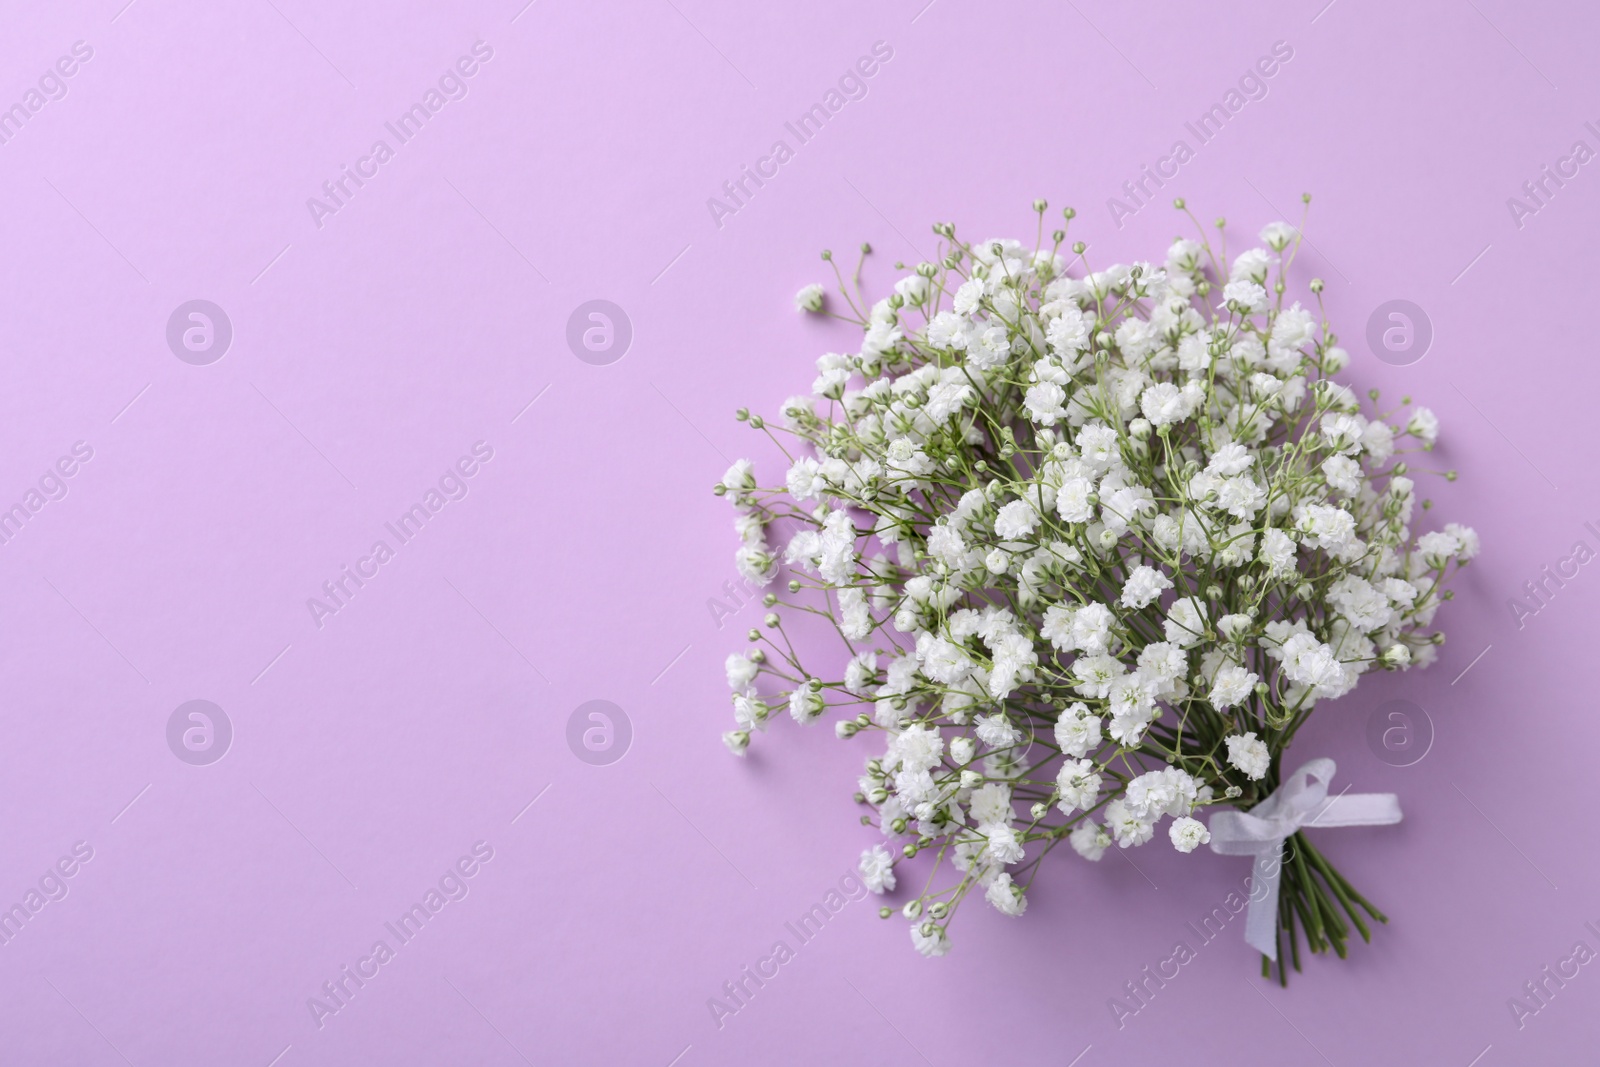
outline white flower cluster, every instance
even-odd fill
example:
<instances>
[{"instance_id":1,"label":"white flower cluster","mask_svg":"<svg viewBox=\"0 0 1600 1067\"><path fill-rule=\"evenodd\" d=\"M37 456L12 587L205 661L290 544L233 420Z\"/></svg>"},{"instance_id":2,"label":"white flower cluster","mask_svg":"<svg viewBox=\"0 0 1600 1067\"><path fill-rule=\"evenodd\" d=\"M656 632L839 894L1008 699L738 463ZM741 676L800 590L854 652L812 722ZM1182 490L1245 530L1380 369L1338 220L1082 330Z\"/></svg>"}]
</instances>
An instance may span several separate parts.
<instances>
[{"instance_id":1,"label":"white flower cluster","mask_svg":"<svg viewBox=\"0 0 1600 1067\"><path fill-rule=\"evenodd\" d=\"M787 567L788 611L828 619L850 657L835 681L802 668L777 611L750 633L753 648L726 661L737 726L724 741L738 755L783 707L802 724L844 707L837 734L881 733L886 747L867 762L858 797L898 848L869 847L859 871L874 892L894 890L897 864L927 853L952 881L904 904L915 946L929 956L948 951L948 920L973 888L1002 913L1020 915L1042 857L1063 839L1084 859L1151 841L1163 818L1173 847L1187 853L1210 840L1200 812L1215 803L1250 807L1276 787L1277 757L1317 702L1348 694L1366 670L1428 665L1444 635L1430 632L1447 572L1477 552L1477 535L1455 524L1413 537L1420 510L1407 454L1432 451L1439 425L1427 408L1376 410L1331 377L1348 359L1318 311L1284 301L1286 273L1300 240L1297 228L1274 222L1256 247L1224 262L1207 241L1175 240L1164 259L1072 274L1060 246L1028 248L1011 239L965 244L943 223L940 263L922 263L870 309L841 275L839 291L865 333L859 352L822 356L812 395L787 401L780 426L741 412L792 458L783 486L762 489L748 460L735 463L716 489L736 506L740 573L767 586ZM801 309L822 310L822 288L809 285L796 299ZM777 522L799 531L772 543Z\"/></svg>"}]
</instances>

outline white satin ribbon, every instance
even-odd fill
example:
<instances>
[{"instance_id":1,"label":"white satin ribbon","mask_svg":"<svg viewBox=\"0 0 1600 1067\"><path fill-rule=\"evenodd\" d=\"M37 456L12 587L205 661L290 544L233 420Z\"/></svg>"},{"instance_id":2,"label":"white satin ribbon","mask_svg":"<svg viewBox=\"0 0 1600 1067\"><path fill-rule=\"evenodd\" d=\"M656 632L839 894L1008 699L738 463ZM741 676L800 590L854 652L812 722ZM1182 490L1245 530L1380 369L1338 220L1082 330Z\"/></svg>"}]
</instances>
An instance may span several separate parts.
<instances>
[{"instance_id":1,"label":"white satin ribbon","mask_svg":"<svg viewBox=\"0 0 1600 1067\"><path fill-rule=\"evenodd\" d=\"M1276 926L1284 840L1302 828L1312 826L1331 827L1396 824L1403 818L1397 797L1393 794L1345 794L1329 798L1328 789L1337 767L1331 758L1313 759L1282 780L1278 789L1248 812L1220 811L1210 817L1211 850L1222 855L1250 855L1255 857L1245 935L1247 943L1273 960L1277 959Z\"/></svg>"}]
</instances>

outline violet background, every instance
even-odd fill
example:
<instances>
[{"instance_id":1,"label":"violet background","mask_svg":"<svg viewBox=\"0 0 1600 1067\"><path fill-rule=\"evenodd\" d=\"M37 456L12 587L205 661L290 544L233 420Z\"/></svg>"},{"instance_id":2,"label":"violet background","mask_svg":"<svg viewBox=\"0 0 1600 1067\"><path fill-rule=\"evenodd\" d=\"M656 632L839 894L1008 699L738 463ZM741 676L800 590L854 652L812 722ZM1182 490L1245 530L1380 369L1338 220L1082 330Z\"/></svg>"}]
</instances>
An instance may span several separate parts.
<instances>
[{"instance_id":1,"label":"violet background","mask_svg":"<svg viewBox=\"0 0 1600 1067\"><path fill-rule=\"evenodd\" d=\"M95 457L0 553L0 903L10 904L80 839L95 857L0 953L0 1062L7 1064L877 1064L1219 1062L1242 1055L1288 1065L1573 1063L1594 1043L1600 982L1587 967L1520 1031L1505 1003L1600 921L1600 864L1592 847L1594 610L1600 582L1587 567L1520 630L1506 602L1600 521L1593 443L1592 244L1600 209L1590 165L1519 229L1505 203L1599 119L1592 8L1495 0L1200 5L994 4L952 0L758 6L706 0L307 4L304 0L77 0L0 14L0 102L10 103L80 39L95 56L0 152L0 502L9 507L78 439ZM864 748L783 722L741 763L716 740L730 720L720 665L760 610L747 607L719 631L706 604L733 575L728 509L708 489L741 453L780 469L732 409L775 410L848 335L793 313L792 293L823 275L816 251L871 240L876 291L934 246L928 223L950 218L969 236L1032 235L1031 199L1073 205L1096 262L1156 257L1185 225L1166 203L1180 194L1242 247L1308 189L1317 195L1298 281L1320 274L1357 383L1433 406L1444 423L1437 515L1476 525L1485 546L1439 619L1450 638L1435 669L1377 677L1318 714L1293 753L1336 758L1342 786L1400 794L1407 818L1398 828L1324 830L1317 840L1393 920L1343 962L1315 958L1286 991L1261 981L1237 922L1119 1029L1106 1005L1246 876L1245 861L1154 847L1095 866L1053 856L1022 921L968 908L942 961L914 955L902 920L852 902L720 1030L706 1007L877 839L849 799ZM479 839L496 851L470 886L320 1029L306 1002ZM304 204L480 38L494 59L336 215L317 228ZM320 631L304 605L479 439L495 458ZM1105 206L1279 41L1294 59L1120 232ZM879 41L894 58L738 215L713 224L707 203ZM236 731L227 757L205 768L179 762L165 743L168 715L195 697L221 704ZM1395 297L1424 307L1436 337L1420 363L1385 367L1363 342L1368 314ZM1367 715L1396 697L1426 709L1437 736L1420 764L1389 767L1365 743ZM587 766L566 745L568 715L589 699L613 700L632 721L632 750L611 766ZM220 362L188 366L164 342L168 314L193 297L222 305L236 336ZM595 297L624 307L635 336L620 362L592 367L567 349L568 314Z\"/></svg>"}]
</instances>

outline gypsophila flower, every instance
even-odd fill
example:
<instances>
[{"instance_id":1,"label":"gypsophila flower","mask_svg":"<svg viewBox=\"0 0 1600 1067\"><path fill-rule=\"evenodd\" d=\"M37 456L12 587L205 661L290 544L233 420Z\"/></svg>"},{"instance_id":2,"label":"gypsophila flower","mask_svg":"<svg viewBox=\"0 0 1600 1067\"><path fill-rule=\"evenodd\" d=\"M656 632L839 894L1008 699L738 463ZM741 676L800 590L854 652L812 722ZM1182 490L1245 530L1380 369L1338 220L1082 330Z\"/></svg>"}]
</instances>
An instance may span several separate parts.
<instances>
[{"instance_id":1,"label":"gypsophila flower","mask_svg":"<svg viewBox=\"0 0 1600 1067\"><path fill-rule=\"evenodd\" d=\"M986 900L1002 913L1014 917L1022 915L1026 908L1027 901L1021 887L1014 884L1009 873L1001 872L990 885L985 894Z\"/></svg>"},{"instance_id":2,"label":"gypsophila flower","mask_svg":"<svg viewBox=\"0 0 1600 1067\"><path fill-rule=\"evenodd\" d=\"M736 693L746 693L752 691L751 686L759 671L760 665L748 656L740 654L730 654L725 661L726 676L729 687Z\"/></svg>"},{"instance_id":3,"label":"gypsophila flower","mask_svg":"<svg viewBox=\"0 0 1600 1067\"><path fill-rule=\"evenodd\" d=\"M1437 438L1439 427L1438 419L1431 410L1425 407L1417 407L1406 427L1406 431L1421 440L1425 446L1431 447Z\"/></svg>"},{"instance_id":4,"label":"gypsophila flower","mask_svg":"<svg viewBox=\"0 0 1600 1067\"><path fill-rule=\"evenodd\" d=\"M981 855L984 860L992 864L1007 865L1019 862L1024 856L1024 850L1021 838L1013 827L1005 823L981 823L977 829L977 833L986 843Z\"/></svg>"},{"instance_id":5,"label":"gypsophila flower","mask_svg":"<svg viewBox=\"0 0 1600 1067\"><path fill-rule=\"evenodd\" d=\"M1067 757L1080 758L1099 746L1102 736L1102 724L1099 718L1089 713L1087 705L1081 702L1075 702L1062 711L1053 731L1056 744Z\"/></svg>"},{"instance_id":6,"label":"gypsophila flower","mask_svg":"<svg viewBox=\"0 0 1600 1067\"><path fill-rule=\"evenodd\" d=\"M822 712L824 704L819 680L811 679L803 683L790 696L789 705L791 714L796 721L806 723L814 721Z\"/></svg>"},{"instance_id":7,"label":"gypsophila flower","mask_svg":"<svg viewBox=\"0 0 1600 1067\"><path fill-rule=\"evenodd\" d=\"M1254 731L1242 735L1230 736L1225 739L1228 756L1228 762L1252 780L1258 780L1264 777L1270 765L1270 754L1265 742L1258 740Z\"/></svg>"},{"instance_id":8,"label":"gypsophila flower","mask_svg":"<svg viewBox=\"0 0 1600 1067\"><path fill-rule=\"evenodd\" d=\"M1140 610L1152 603L1163 591L1173 588L1172 581L1150 566L1141 564L1131 572L1123 586L1119 602L1125 608Z\"/></svg>"},{"instance_id":9,"label":"gypsophila flower","mask_svg":"<svg viewBox=\"0 0 1600 1067\"><path fill-rule=\"evenodd\" d=\"M1274 251L1281 252L1297 237L1297 230L1285 222L1277 221L1268 224L1260 232L1259 237L1262 242Z\"/></svg>"},{"instance_id":10,"label":"gypsophila flower","mask_svg":"<svg viewBox=\"0 0 1600 1067\"><path fill-rule=\"evenodd\" d=\"M1199 820L1186 816L1174 820L1169 827L1168 831L1171 842L1177 851L1184 853L1191 852L1200 845L1211 841L1211 835L1206 826Z\"/></svg>"},{"instance_id":11,"label":"gypsophila flower","mask_svg":"<svg viewBox=\"0 0 1600 1067\"><path fill-rule=\"evenodd\" d=\"M874 302L842 271L835 301L814 284L795 294L796 308L854 322L860 332L795 373L812 391L786 399L774 417L739 416L784 450L782 467L733 462L715 487L735 511L735 567L771 613L751 622L750 647L724 661L735 723L723 740L734 755L781 729L782 710L803 724L829 719L840 739L874 737L856 784L864 821L883 838L863 851L857 870L869 892L920 887L902 910L918 952L939 957L951 948L947 927L963 901L979 895L1003 914L1021 916L1044 856L1064 839L1083 860L1151 842L1159 828L1181 854L1210 843L1208 807L1252 808L1268 797L1289 738L1319 702L1344 697L1369 670L1426 667L1439 653L1435 622L1450 576L1482 547L1470 526L1428 526L1414 458L1437 445L1440 424L1429 408L1387 404L1334 378L1350 359L1334 342L1319 286L1297 276L1301 226L1275 220L1230 259L1208 241L1180 238L1148 261L1090 265L1083 246L996 239L971 244L940 223L938 254L894 280L892 293ZM1342 907L1326 887L1286 865L1280 890L1296 916ZM840 650L824 671L802 667L796 649L816 649L830 633ZM1322 922L1323 943L1340 943L1340 925Z\"/></svg>"},{"instance_id":12,"label":"gypsophila flower","mask_svg":"<svg viewBox=\"0 0 1600 1067\"><path fill-rule=\"evenodd\" d=\"M1163 630L1167 640L1181 647L1188 648L1197 644L1205 637L1206 621L1206 607L1200 600L1194 597L1185 597L1173 603L1163 624Z\"/></svg>"},{"instance_id":13,"label":"gypsophila flower","mask_svg":"<svg viewBox=\"0 0 1600 1067\"><path fill-rule=\"evenodd\" d=\"M1057 778L1057 788L1059 795L1058 806L1062 813L1069 815L1076 809L1090 810L1099 794L1102 778L1094 770L1092 760L1080 759L1074 762L1063 763Z\"/></svg>"},{"instance_id":14,"label":"gypsophila flower","mask_svg":"<svg viewBox=\"0 0 1600 1067\"><path fill-rule=\"evenodd\" d=\"M1455 555L1456 560L1463 562L1469 561L1478 554L1480 547L1479 537L1474 530L1456 523L1448 523L1443 527L1443 532L1454 538L1458 545Z\"/></svg>"},{"instance_id":15,"label":"gypsophila flower","mask_svg":"<svg viewBox=\"0 0 1600 1067\"><path fill-rule=\"evenodd\" d=\"M756 488L757 484L753 471L753 464L747 459L741 459L732 464L724 475L722 483L727 489L744 491Z\"/></svg>"},{"instance_id":16,"label":"gypsophila flower","mask_svg":"<svg viewBox=\"0 0 1600 1067\"><path fill-rule=\"evenodd\" d=\"M1011 789L1003 783L988 783L975 789L969 801L969 812L973 820L978 824L1007 822L1012 818Z\"/></svg>"},{"instance_id":17,"label":"gypsophila flower","mask_svg":"<svg viewBox=\"0 0 1600 1067\"><path fill-rule=\"evenodd\" d=\"M893 890L897 884L892 857L882 844L875 844L862 852L858 867L858 871L864 884L873 893L881 894Z\"/></svg>"},{"instance_id":18,"label":"gypsophila flower","mask_svg":"<svg viewBox=\"0 0 1600 1067\"><path fill-rule=\"evenodd\" d=\"M998 537L1008 541L1025 537L1037 527L1038 516L1033 506L1027 500L1017 500L1009 503L1001 508L995 520L995 532Z\"/></svg>"},{"instance_id":19,"label":"gypsophila flower","mask_svg":"<svg viewBox=\"0 0 1600 1067\"><path fill-rule=\"evenodd\" d=\"M1080 857L1091 861L1098 861L1112 842L1104 828L1092 820L1086 818L1075 827L1069 835L1070 844Z\"/></svg>"},{"instance_id":20,"label":"gypsophila flower","mask_svg":"<svg viewBox=\"0 0 1600 1067\"><path fill-rule=\"evenodd\" d=\"M1106 828L1113 836L1117 845L1121 848L1135 847L1146 843L1153 837L1155 821L1134 813L1123 799L1119 798L1110 802L1106 808Z\"/></svg>"},{"instance_id":21,"label":"gypsophila flower","mask_svg":"<svg viewBox=\"0 0 1600 1067\"><path fill-rule=\"evenodd\" d=\"M1208 699L1214 708L1219 711L1224 711L1239 704L1253 689L1259 679L1257 675L1236 664L1226 664L1219 669L1215 677Z\"/></svg>"},{"instance_id":22,"label":"gypsophila flower","mask_svg":"<svg viewBox=\"0 0 1600 1067\"><path fill-rule=\"evenodd\" d=\"M945 955L949 951L950 943L943 927L931 923L919 924L914 922L911 927L911 934L914 947L925 957L937 957Z\"/></svg>"}]
</instances>

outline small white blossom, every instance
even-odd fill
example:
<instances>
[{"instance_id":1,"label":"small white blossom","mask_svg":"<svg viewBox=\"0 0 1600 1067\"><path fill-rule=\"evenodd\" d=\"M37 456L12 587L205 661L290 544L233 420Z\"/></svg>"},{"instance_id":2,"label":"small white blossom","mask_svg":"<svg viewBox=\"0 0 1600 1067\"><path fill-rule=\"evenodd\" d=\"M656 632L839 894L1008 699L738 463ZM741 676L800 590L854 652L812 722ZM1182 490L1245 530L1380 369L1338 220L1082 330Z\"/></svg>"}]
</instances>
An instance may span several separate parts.
<instances>
[{"instance_id":1,"label":"small white blossom","mask_svg":"<svg viewBox=\"0 0 1600 1067\"><path fill-rule=\"evenodd\" d=\"M943 927L930 923L921 923L913 922L910 929L913 945L919 953L926 957L940 957L949 952L950 942Z\"/></svg>"},{"instance_id":2,"label":"small white blossom","mask_svg":"<svg viewBox=\"0 0 1600 1067\"><path fill-rule=\"evenodd\" d=\"M1144 608L1154 601L1163 591L1173 588L1173 582L1159 571L1147 565L1139 565L1132 571L1124 584L1119 602L1123 607L1136 610Z\"/></svg>"},{"instance_id":3,"label":"small white blossom","mask_svg":"<svg viewBox=\"0 0 1600 1067\"><path fill-rule=\"evenodd\" d=\"M875 844L862 852L858 868L862 881L871 892L881 894L896 888L897 881L893 868L893 860L890 854L882 844Z\"/></svg>"},{"instance_id":4,"label":"small white blossom","mask_svg":"<svg viewBox=\"0 0 1600 1067\"><path fill-rule=\"evenodd\" d=\"M1077 809L1087 810L1093 806L1099 793L1101 785L1101 776L1095 772L1093 763L1086 758L1064 763L1057 776L1058 806L1063 814L1069 815Z\"/></svg>"},{"instance_id":5,"label":"small white blossom","mask_svg":"<svg viewBox=\"0 0 1600 1067\"><path fill-rule=\"evenodd\" d=\"M1252 780L1259 780L1264 777L1270 766L1270 753L1264 742L1258 740L1254 732L1224 738L1228 753L1228 762Z\"/></svg>"},{"instance_id":6,"label":"small white blossom","mask_svg":"<svg viewBox=\"0 0 1600 1067\"><path fill-rule=\"evenodd\" d=\"M1220 712L1240 704L1249 694L1259 680L1258 675L1236 664L1227 664L1219 669L1208 698L1209 702Z\"/></svg>"},{"instance_id":7,"label":"small white blossom","mask_svg":"<svg viewBox=\"0 0 1600 1067\"><path fill-rule=\"evenodd\" d=\"M1002 913L1014 917L1022 915L1026 908L1027 902L1022 887L1014 884L1009 874L1002 871L990 885L985 894L986 900Z\"/></svg>"},{"instance_id":8,"label":"small white blossom","mask_svg":"<svg viewBox=\"0 0 1600 1067\"><path fill-rule=\"evenodd\" d=\"M1069 842L1076 853L1085 859L1092 861L1098 861L1112 842L1111 838L1104 828L1090 819L1085 819L1069 833Z\"/></svg>"},{"instance_id":9,"label":"small white blossom","mask_svg":"<svg viewBox=\"0 0 1600 1067\"><path fill-rule=\"evenodd\" d=\"M1282 221L1276 221L1266 225L1260 232L1259 239L1273 250L1281 253L1297 236L1297 230L1292 225Z\"/></svg>"},{"instance_id":10,"label":"small white blossom","mask_svg":"<svg viewBox=\"0 0 1600 1067\"><path fill-rule=\"evenodd\" d=\"M1206 606L1199 599L1191 596L1176 600L1168 611L1163 627L1166 640L1183 648L1193 647L1205 637L1206 623Z\"/></svg>"},{"instance_id":11,"label":"small white blossom","mask_svg":"<svg viewBox=\"0 0 1600 1067\"><path fill-rule=\"evenodd\" d=\"M1407 425L1406 430L1425 444L1431 446L1437 439L1439 427L1438 419L1431 410L1425 407L1417 407Z\"/></svg>"},{"instance_id":12,"label":"small white blossom","mask_svg":"<svg viewBox=\"0 0 1600 1067\"><path fill-rule=\"evenodd\" d=\"M1170 839L1177 852L1188 853L1194 851L1197 847L1210 841L1211 835L1207 827L1199 820L1186 816L1173 821L1168 830Z\"/></svg>"},{"instance_id":13,"label":"small white blossom","mask_svg":"<svg viewBox=\"0 0 1600 1067\"><path fill-rule=\"evenodd\" d=\"M1134 814L1123 800L1119 798L1110 802L1106 807L1106 828L1114 837L1117 845L1121 848L1135 847L1145 844L1154 836L1154 820Z\"/></svg>"},{"instance_id":14,"label":"small white blossom","mask_svg":"<svg viewBox=\"0 0 1600 1067\"><path fill-rule=\"evenodd\" d=\"M1005 540L1010 541L1025 537L1037 527L1038 515L1032 504L1025 500L1017 500L1006 504L1000 510L995 521L995 534Z\"/></svg>"},{"instance_id":15,"label":"small white blossom","mask_svg":"<svg viewBox=\"0 0 1600 1067\"><path fill-rule=\"evenodd\" d=\"M1099 718L1089 713L1087 706L1081 702L1075 702L1062 712L1054 728L1055 741L1064 754L1072 758L1081 758L1100 744L1102 736L1102 724Z\"/></svg>"}]
</instances>

